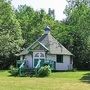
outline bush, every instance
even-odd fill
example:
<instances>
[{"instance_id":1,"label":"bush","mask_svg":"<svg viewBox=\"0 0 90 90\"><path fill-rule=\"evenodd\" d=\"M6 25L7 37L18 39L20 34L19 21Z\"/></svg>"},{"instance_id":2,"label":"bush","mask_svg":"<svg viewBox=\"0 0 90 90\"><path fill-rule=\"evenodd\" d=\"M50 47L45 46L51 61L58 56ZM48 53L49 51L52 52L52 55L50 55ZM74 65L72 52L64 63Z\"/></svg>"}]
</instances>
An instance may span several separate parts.
<instances>
[{"instance_id":1,"label":"bush","mask_svg":"<svg viewBox=\"0 0 90 90\"><path fill-rule=\"evenodd\" d=\"M75 72L77 71L77 68L73 68L72 71Z\"/></svg>"},{"instance_id":2,"label":"bush","mask_svg":"<svg viewBox=\"0 0 90 90\"><path fill-rule=\"evenodd\" d=\"M50 75L51 71L50 66L45 66L41 67L38 71L38 73L37 73L39 77L45 77Z\"/></svg>"},{"instance_id":3,"label":"bush","mask_svg":"<svg viewBox=\"0 0 90 90\"><path fill-rule=\"evenodd\" d=\"M8 72L10 72L12 76L18 76L19 74L19 69L12 66L10 66L10 71Z\"/></svg>"}]
</instances>

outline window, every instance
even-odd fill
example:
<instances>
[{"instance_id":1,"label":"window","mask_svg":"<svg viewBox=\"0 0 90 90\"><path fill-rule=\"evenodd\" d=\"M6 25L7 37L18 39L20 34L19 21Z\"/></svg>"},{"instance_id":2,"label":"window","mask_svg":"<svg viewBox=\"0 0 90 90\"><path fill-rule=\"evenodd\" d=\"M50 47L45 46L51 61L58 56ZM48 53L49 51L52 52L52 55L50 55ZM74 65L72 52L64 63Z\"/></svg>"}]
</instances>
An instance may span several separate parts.
<instances>
[{"instance_id":1,"label":"window","mask_svg":"<svg viewBox=\"0 0 90 90\"><path fill-rule=\"evenodd\" d=\"M43 52L35 52L34 55L35 58L45 58L45 53Z\"/></svg>"},{"instance_id":2,"label":"window","mask_svg":"<svg viewBox=\"0 0 90 90\"><path fill-rule=\"evenodd\" d=\"M40 53L40 57L44 57L44 54L42 53Z\"/></svg>"},{"instance_id":3,"label":"window","mask_svg":"<svg viewBox=\"0 0 90 90\"><path fill-rule=\"evenodd\" d=\"M39 57L39 53L37 53L36 52L35 57Z\"/></svg>"},{"instance_id":4,"label":"window","mask_svg":"<svg viewBox=\"0 0 90 90\"><path fill-rule=\"evenodd\" d=\"M63 55L57 55L57 63L63 63Z\"/></svg>"}]
</instances>

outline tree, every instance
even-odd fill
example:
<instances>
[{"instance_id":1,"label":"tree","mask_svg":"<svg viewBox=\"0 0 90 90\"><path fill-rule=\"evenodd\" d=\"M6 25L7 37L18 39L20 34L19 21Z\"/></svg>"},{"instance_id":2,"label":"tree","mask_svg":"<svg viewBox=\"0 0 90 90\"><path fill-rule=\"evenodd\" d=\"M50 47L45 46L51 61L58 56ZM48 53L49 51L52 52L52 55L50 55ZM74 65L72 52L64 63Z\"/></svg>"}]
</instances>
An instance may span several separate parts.
<instances>
[{"instance_id":1,"label":"tree","mask_svg":"<svg viewBox=\"0 0 90 90\"><path fill-rule=\"evenodd\" d=\"M69 5L66 5L65 13L67 16L71 14L68 13L71 13L73 9L77 7L82 4L84 4L88 6L90 6L90 0L67 0L68 4Z\"/></svg>"},{"instance_id":2,"label":"tree","mask_svg":"<svg viewBox=\"0 0 90 90\"><path fill-rule=\"evenodd\" d=\"M20 51L20 46L21 46L23 41L22 37L21 30L20 26L17 20L13 10L12 9L11 4L5 1L5 0L1 0L3 1L0 1L0 52L1 56L3 54L7 55L5 54L16 53L19 49Z\"/></svg>"},{"instance_id":3,"label":"tree","mask_svg":"<svg viewBox=\"0 0 90 90\"><path fill-rule=\"evenodd\" d=\"M16 15L21 27L22 31L23 38L25 39L24 47L26 47L30 45L32 43L38 38L40 37L43 32L43 29L48 25L50 25L51 29L53 26L55 21L52 17L47 14L46 13L42 8L40 11L35 11L29 6L23 5L25 6L19 6L17 11L16 9Z\"/></svg>"},{"instance_id":4,"label":"tree","mask_svg":"<svg viewBox=\"0 0 90 90\"><path fill-rule=\"evenodd\" d=\"M72 52L75 56L74 59L74 63L75 67L80 68L78 69L82 68L85 69L86 64L87 66L87 60L89 63L89 59L86 57L88 57L87 55L89 54L88 50L89 50L90 47L87 46L90 46L90 44L88 44L90 35L90 24L89 26L90 20L89 18L90 14L90 9L84 0L81 2L80 1L82 0L76 0L77 2L74 3L74 5L73 7L71 2L71 4L69 3L69 6L71 7L66 8L67 12L66 10L67 15L67 19L65 23L67 25L71 28L68 29L70 29L69 34L72 38L73 42L72 46L73 50L72 48ZM75 1L75 0L70 0L69 2ZM88 54L87 53L88 51Z\"/></svg>"},{"instance_id":5,"label":"tree","mask_svg":"<svg viewBox=\"0 0 90 90\"><path fill-rule=\"evenodd\" d=\"M20 50L23 43L22 35L21 30L19 23L16 18L16 16L11 6L10 0L8 3L6 0L0 0L0 59L1 61L3 57L5 61L8 56L8 59L10 55L13 54L14 54Z\"/></svg>"}]
</instances>

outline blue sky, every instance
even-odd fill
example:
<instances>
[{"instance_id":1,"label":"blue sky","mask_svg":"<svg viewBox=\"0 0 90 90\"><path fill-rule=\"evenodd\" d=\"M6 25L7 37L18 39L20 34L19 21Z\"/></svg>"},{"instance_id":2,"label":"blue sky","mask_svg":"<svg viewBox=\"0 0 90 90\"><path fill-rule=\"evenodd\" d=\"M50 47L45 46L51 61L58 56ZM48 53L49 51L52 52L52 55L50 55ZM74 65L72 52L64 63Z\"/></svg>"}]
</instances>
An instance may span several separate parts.
<instances>
[{"instance_id":1,"label":"blue sky","mask_svg":"<svg viewBox=\"0 0 90 90\"><path fill-rule=\"evenodd\" d=\"M42 8L43 9L47 12L48 12L48 8L55 9L55 12L56 20L61 20L65 18L66 17L63 13L64 10L66 5L67 5L67 4L66 0L12 0L12 3L16 9L18 6L19 5L24 5L25 4L32 7L33 8L35 9L33 10L40 10Z\"/></svg>"}]
</instances>

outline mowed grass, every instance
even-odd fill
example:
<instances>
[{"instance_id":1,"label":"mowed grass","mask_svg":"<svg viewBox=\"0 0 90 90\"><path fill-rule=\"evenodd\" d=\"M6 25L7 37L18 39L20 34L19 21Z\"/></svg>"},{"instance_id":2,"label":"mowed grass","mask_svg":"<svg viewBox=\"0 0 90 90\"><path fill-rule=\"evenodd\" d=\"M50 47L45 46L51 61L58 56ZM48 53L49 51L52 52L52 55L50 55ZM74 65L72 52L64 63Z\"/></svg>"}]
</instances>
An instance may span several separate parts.
<instances>
[{"instance_id":1,"label":"mowed grass","mask_svg":"<svg viewBox=\"0 0 90 90\"><path fill-rule=\"evenodd\" d=\"M7 72L9 71L0 71L0 90L90 90L90 71L85 71L69 72L55 72L51 74L51 76L44 78L26 77L11 77L9 73Z\"/></svg>"}]
</instances>

